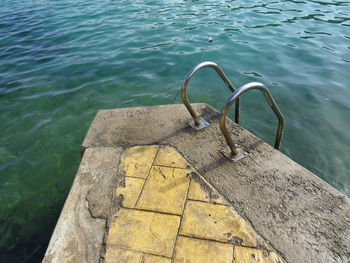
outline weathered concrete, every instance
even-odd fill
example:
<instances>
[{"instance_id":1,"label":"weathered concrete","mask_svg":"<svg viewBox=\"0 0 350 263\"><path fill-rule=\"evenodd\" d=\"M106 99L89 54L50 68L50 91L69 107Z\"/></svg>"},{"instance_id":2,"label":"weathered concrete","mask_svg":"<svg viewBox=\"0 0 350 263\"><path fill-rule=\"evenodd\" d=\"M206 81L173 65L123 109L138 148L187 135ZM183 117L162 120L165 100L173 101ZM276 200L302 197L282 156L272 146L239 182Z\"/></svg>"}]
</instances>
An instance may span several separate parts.
<instances>
[{"instance_id":1,"label":"weathered concrete","mask_svg":"<svg viewBox=\"0 0 350 263\"><path fill-rule=\"evenodd\" d=\"M106 147L112 151L116 151L109 183L115 187L118 176L115 167L118 166L120 149L134 145L161 144L175 147L194 168L213 186L223 195L240 214L251 223L256 232L270 242L272 247L289 262L349 262L350 254L350 200L342 194L319 178L228 119L227 126L235 141L241 144L244 149L250 153L248 157L234 164L228 161L220 154L220 150L226 146L218 125L219 112L204 104L193 104L195 110L212 124L205 129L194 133L185 122L191 118L184 105L173 105L107 110L99 111L94 120L83 143L81 151L85 152L83 162L88 153L96 148ZM79 262L95 262L101 249L102 235L99 231L106 222L95 223L102 219L94 218L94 213L100 216L106 214L101 203L96 203L104 198L103 187L97 186L101 182L88 176L85 183L81 166L50 243L44 262L76 262L72 260L67 260L68 247L74 249L79 258ZM82 228L80 222L86 213L86 204L91 206L93 202L97 211L92 212L90 220L99 226L96 227L85 225ZM95 240L90 243L83 241L89 239L78 237L83 232L96 231ZM90 198L90 204L86 200L87 194L95 185L97 195ZM106 205L111 200L107 194ZM100 174L104 181L106 175ZM92 243L97 247L91 248Z\"/></svg>"},{"instance_id":2,"label":"weathered concrete","mask_svg":"<svg viewBox=\"0 0 350 263\"><path fill-rule=\"evenodd\" d=\"M121 148L100 147L86 150L79 169L70 192L60 216L46 252L43 263L82 262L99 262L103 247L103 239L105 232L110 204L113 199L113 194L116 177L115 177L119 163Z\"/></svg>"},{"instance_id":3,"label":"weathered concrete","mask_svg":"<svg viewBox=\"0 0 350 263\"><path fill-rule=\"evenodd\" d=\"M105 253L101 258L104 263L124 262L147 263L182 263L186 262L231 263L284 263L285 261L255 232L250 223L241 218L222 196L217 193L215 199L211 194L214 190L202 176L198 174L176 150L169 146L147 145L129 147L123 152L119 169L124 172L124 179L116 191L116 200L122 200L119 204L120 208L110 215L108 222L108 231L106 235Z\"/></svg>"}]
</instances>

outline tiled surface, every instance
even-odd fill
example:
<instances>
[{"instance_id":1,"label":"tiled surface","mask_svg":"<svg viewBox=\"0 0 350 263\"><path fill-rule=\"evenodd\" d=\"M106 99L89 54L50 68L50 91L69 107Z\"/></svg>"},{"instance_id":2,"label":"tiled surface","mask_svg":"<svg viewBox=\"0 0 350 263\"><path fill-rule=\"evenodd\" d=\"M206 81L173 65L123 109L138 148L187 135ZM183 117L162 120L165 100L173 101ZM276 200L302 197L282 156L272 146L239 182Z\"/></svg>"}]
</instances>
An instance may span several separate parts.
<instances>
[{"instance_id":1,"label":"tiled surface","mask_svg":"<svg viewBox=\"0 0 350 263\"><path fill-rule=\"evenodd\" d=\"M182 168L187 168L188 164L186 160L175 150L171 147L167 146L161 146L159 150L159 154L155 157L154 165Z\"/></svg>"},{"instance_id":2,"label":"tiled surface","mask_svg":"<svg viewBox=\"0 0 350 263\"><path fill-rule=\"evenodd\" d=\"M227 263L232 263L233 249L231 244L227 244L205 240L201 240L179 236L175 250L175 257L173 262L179 263L188 262L204 262Z\"/></svg>"},{"instance_id":3,"label":"tiled surface","mask_svg":"<svg viewBox=\"0 0 350 263\"><path fill-rule=\"evenodd\" d=\"M139 178L127 177L125 177L124 186L118 188L116 192L116 196L122 195L123 197L123 206L125 207L134 208L141 192L142 188L144 184L144 180Z\"/></svg>"},{"instance_id":4,"label":"tiled surface","mask_svg":"<svg viewBox=\"0 0 350 263\"><path fill-rule=\"evenodd\" d=\"M275 252L264 253L264 251L257 249L238 246L235 246L234 251L234 262L237 263L258 263L262 262L269 263L283 263Z\"/></svg>"},{"instance_id":5,"label":"tiled surface","mask_svg":"<svg viewBox=\"0 0 350 263\"><path fill-rule=\"evenodd\" d=\"M106 245L105 262L172 263L206 263L275 262L283 262L279 256L269 248L269 252L255 248L258 241L263 242L249 224L234 211L226 200L199 175L194 172L184 158L174 149L168 146L136 146L126 150L123 155L120 168L125 176L125 184L117 188L116 196L123 195L121 207L117 213L111 216Z\"/></svg>"},{"instance_id":6,"label":"tiled surface","mask_svg":"<svg viewBox=\"0 0 350 263\"><path fill-rule=\"evenodd\" d=\"M144 255L143 263L171 263L171 259L163 257L156 256L152 255Z\"/></svg>"},{"instance_id":7,"label":"tiled surface","mask_svg":"<svg viewBox=\"0 0 350 263\"><path fill-rule=\"evenodd\" d=\"M145 211L133 210L123 208L118 211L117 217L110 227L108 235L107 244L111 246L119 247L132 250L164 256L171 257L177 234L180 221L180 216L169 215Z\"/></svg>"},{"instance_id":8,"label":"tiled surface","mask_svg":"<svg viewBox=\"0 0 350 263\"><path fill-rule=\"evenodd\" d=\"M117 248L113 248L111 249L107 248L107 249L104 262L107 263L125 262L132 263L141 263L141 262L143 255L142 253L134 252L136 251L131 251L123 249Z\"/></svg>"},{"instance_id":9,"label":"tiled surface","mask_svg":"<svg viewBox=\"0 0 350 263\"><path fill-rule=\"evenodd\" d=\"M182 215L182 213L190 180L190 171L186 169L179 169L167 167L153 166L147 179L144 188L135 208Z\"/></svg>"},{"instance_id":10,"label":"tiled surface","mask_svg":"<svg viewBox=\"0 0 350 263\"><path fill-rule=\"evenodd\" d=\"M199 183L193 179L192 178L190 185L188 196L188 199L193 200L203 201L206 202L210 202L210 194L210 189L203 189L204 187ZM208 190L209 190L209 191L205 191Z\"/></svg>"},{"instance_id":11,"label":"tiled surface","mask_svg":"<svg viewBox=\"0 0 350 263\"><path fill-rule=\"evenodd\" d=\"M216 190L212 190L211 193L211 199L212 203L216 204L229 205L229 204Z\"/></svg>"},{"instance_id":12,"label":"tiled surface","mask_svg":"<svg viewBox=\"0 0 350 263\"><path fill-rule=\"evenodd\" d=\"M125 176L129 176L142 178L146 178L155 156L158 150L158 146L154 145L155 146L137 146L127 149L124 153L121 160L120 168L125 172Z\"/></svg>"},{"instance_id":13,"label":"tiled surface","mask_svg":"<svg viewBox=\"0 0 350 263\"><path fill-rule=\"evenodd\" d=\"M195 201L187 201L186 208L183 215L183 219L180 231L181 235L204 239L215 240L222 242L228 242L234 237L238 237L243 241L242 245L256 246L256 240L258 237L253 231L251 227L241 218L237 214L237 213L228 206Z\"/></svg>"}]
</instances>

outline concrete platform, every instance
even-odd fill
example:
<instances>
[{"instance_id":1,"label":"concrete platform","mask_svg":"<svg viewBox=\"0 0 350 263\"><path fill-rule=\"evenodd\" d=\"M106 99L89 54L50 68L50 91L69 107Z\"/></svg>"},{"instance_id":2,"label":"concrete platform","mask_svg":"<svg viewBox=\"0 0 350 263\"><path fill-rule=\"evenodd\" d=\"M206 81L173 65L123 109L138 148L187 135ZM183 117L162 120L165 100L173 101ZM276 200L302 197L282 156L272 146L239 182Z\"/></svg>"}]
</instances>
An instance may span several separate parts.
<instances>
[{"instance_id":1,"label":"concrete platform","mask_svg":"<svg viewBox=\"0 0 350 263\"><path fill-rule=\"evenodd\" d=\"M111 215L105 249L104 262L108 263L119 262L162 262L166 263L175 262L202 262L233 263L253 262L280 263L284 262L268 244L253 229L249 223L239 216L226 200L197 173L175 149L169 146L135 146L127 149L122 155L120 168L125 174L116 191L116 196L122 198L119 204L120 209Z\"/></svg>"},{"instance_id":2,"label":"concrete platform","mask_svg":"<svg viewBox=\"0 0 350 263\"><path fill-rule=\"evenodd\" d=\"M99 111L90 127L81 149L83 156L81 164L49 245L43 262L350 262L350 200L342 194L319 178L233 122L228 120L227 125L233 137L250 155L237 163L231 163L220 154L220 150L226 146L218 125L219 113L208 105L194 104L195 110L212 124L205 129L197 132L191 130L186 123L191 117L183 105L172 105L106 110ZM159 238L165 239L156 246L154 242L159 242ZM156 232L150 230L150 226L156 227ZM160 178L166 179L162 184ZM149 218L158 222L154 224Z\"/></svg>"}]
</instances>

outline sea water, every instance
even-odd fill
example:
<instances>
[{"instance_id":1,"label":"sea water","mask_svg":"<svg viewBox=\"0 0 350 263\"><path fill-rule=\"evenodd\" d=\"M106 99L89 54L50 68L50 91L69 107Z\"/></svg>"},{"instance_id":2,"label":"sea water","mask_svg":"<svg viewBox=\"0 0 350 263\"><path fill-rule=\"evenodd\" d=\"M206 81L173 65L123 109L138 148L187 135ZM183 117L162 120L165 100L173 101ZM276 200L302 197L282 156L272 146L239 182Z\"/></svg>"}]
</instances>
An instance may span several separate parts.
<instances>
[{"instance_id":1,"label":"sea water","mask_svg":"<svg viewBox=\"0 0 350 263\"><path fill-rule=\"evenodd\" d=\"M280 150L346 195L350 195L350 1L270 0L195 0L142 1L138 0L84 0L3 0L0 5L0 262L40 262L80 162L79 147L98 109L181 103L180 96L176 96L187 73L194 65L202 61L214 61L221 67L236 87L252 81L262 82L268 87L286 120L285 132ZM272 145L278 122L259 91L251 91L241 97L241 125ZM197 74L188 88L190 102L206 102L219 110L231 93L212 69L205 69Z\"/></svg>"}]
</instances>

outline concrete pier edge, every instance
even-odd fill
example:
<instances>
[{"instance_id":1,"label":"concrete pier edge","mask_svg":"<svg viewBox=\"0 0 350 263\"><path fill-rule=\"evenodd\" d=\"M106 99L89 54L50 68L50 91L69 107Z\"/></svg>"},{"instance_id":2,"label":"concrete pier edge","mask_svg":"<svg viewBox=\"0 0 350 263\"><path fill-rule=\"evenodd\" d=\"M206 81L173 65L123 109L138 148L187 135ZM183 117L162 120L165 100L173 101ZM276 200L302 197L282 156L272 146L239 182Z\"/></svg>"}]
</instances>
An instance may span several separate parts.
<instances>
[{"instance_id":1,"label":"concrete pier edge","mask_svg":"<svg viewBox=\"0 0 350 263\"><path fill-rule=\"evenodd\" d=\"M318 177L232 121L227 119L227 126L234 140L250 153L248 157L236 163L231 163L220 154L220 150L227 146L218 124L220 113L206 104L193 104L194 109L209 122L210 126L203 130L195 132L185 123L191 118L184 105L168 105L102 110L98 112L89 129L81 148L83 159L49 245L43 262L100 262L104 249L104 236L108 227L108 219L111 209L115 205L114 192L122 175L118 170L121 154L126 148L137 145L168 145L174 147L220 194L226 198L242 217L249 221L255 230L259 234L288 262L349 262L350 254L350 200L341 193Z\"/></svg>"}]
</instances>

